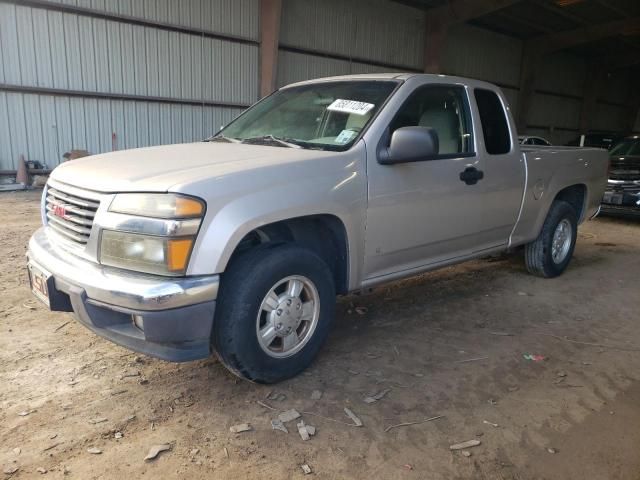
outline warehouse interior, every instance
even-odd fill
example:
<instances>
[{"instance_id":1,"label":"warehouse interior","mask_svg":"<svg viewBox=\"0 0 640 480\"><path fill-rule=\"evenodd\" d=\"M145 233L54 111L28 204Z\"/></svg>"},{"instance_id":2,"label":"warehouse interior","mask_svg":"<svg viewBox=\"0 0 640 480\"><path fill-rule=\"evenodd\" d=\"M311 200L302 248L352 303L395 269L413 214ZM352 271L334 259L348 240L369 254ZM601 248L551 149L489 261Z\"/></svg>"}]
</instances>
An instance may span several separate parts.
<instances>
[{"instance_id":1,"label":"warehouse interior","mask_svg":"<svg viewBox=\"0 0 640 480\"><path fill-rule=\"evenodd\" d=\"M640 4L633 0L485 0L421 1L351 0L190 0L182 2L141 0L1 0L0 9L0 170L11 175L21 158L35 160L50 169L61 163L64 153L76 148L92 153L170 143L197 141L208 137L258 99L281 86L310 78L356 73L399 71L441 73L490 81L503 88L521 133L544 136L560 146L579 134L591 130L626 133L640 130L638 111L640 96L636 88L640 58Z\"/></svg>"},{"instance_id":2,"label":"warehouse interior","mask_svg":"<svg viewBox=\"0 0 640 480\"><path fill-rule=\"evenodd\" d=\"M0 329L0 480L44 479L403 480L640 480L640 294L640 0L0 0ZM284 90L294 82L346 75L351 77L307 82Z\"/></svg>"}]
</instances>

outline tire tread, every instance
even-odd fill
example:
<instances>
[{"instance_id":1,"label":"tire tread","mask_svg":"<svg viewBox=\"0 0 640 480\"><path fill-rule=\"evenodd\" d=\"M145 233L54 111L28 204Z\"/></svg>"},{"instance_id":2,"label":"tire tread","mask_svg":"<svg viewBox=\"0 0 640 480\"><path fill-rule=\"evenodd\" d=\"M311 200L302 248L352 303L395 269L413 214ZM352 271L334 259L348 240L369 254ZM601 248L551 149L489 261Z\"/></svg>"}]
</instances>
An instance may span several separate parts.
<instances>
[{"instance_id":1,"label":"tire tread","mask_svg":"<svg viewBox=\"0 0 640 480\"><path fill-rule=\"evenodd\" d=\"M331 272L325 262L312 251L291 243L265 244L235 258L222 276L221 287L217 305L212 334L212 348L222 363L235 375L253 382L262 383L273 383L292 376L305 368L312 360L327 336L333 316L335 303L335 289ZM322 288L325 294L320 293L321 299L321 317L314 336L304 348L293 356L280 362L287 362L287 366L280 369L263 353L266 358L264 364L256 365L255 352L248 351L247 342L243 342L244 335L255 334L255 307L262 301L261 293L255 291L257 282L273 271L293 262L307 266L325 285L315 285L320 290ZM327 299L329 292L332 296L333 303ZM249 325L243 327L243 321ZM297 272L303 274L308 272Z\"/></svg>"},{"instance_id":2,"label":"tire tread","mask_svg":"<svg viewBox=\"0 0 640 480\"><path fill-rule=\"evenodd\" d=\"M552 278L561 274L567 266L570 260L574 250L577 233L577 216L574 207L566 201L556 200L552 203L540 233L535 240L525 245L525 264L529 273L544 278ZM560 220L568 216L573 228L573 242L565 262L559 266L554 264L548 249L556 227Z\"/></svg>"}]
</instances>

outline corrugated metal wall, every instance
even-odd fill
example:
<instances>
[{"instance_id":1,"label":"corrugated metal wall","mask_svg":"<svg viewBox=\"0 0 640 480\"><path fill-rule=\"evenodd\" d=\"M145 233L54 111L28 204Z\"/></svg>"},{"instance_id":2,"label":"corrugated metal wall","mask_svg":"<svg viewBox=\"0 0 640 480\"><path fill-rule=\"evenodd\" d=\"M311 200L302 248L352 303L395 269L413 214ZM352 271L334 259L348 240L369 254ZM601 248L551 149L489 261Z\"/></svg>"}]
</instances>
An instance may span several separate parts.
<instances>
[{"instance_id":1,"label":"corrugated metal wall","mask_svg":"<svg viewBox=\"0 0 640 480\"><path fill-rule=\"evenodd\" d=\"M580 116L587 79L587 66L584 59L565 53L560 52L549 56L543 59L536 77L535 89L528 120L529 127L526 133L542 136L556 143L565 143L578 134Z\"/></svg>"},{"instance_id":2,"label":"corrugated metal wall","mask_svg":"<svg viewBox=\"0 0 640 480\"><path fill-rule=\"evenodd\" d=\"M56 89L56 95L2 91L0 97L0 170L14 169L19 156L46 162L49 167L57 166L63 153L73 148L85 148L94 154L111 150L113 133L118 148L196 140L208 136L258 98L258 46L253 43L230 41L194 33L187 33L72 13L0 3L0 83L15 87L33 87L37 89ZM80 0L65 3L160 22L165 22L214 33L222 33L254 40L258 38L258 0L191 0L182 2L138 0ZM142 100L101 98L100 94L138 96ZM154 97L154 101L144 101L144 97Z\"/></svg>"},{"instance_id":3,"label":"corrugated metal wall","mask_svg":"<svg viewBox=\"0 0 640 480\"><path fill-rule=\"evenodd\" d=\"M77 15L0 3L0 31L2 35L4 73L1 78L2 82L14 85L151 96L160 96L191 100L216 100L240 103L249 103L255 100L257 93L257 69L258 47L214 39Z\"/></svg>"},{"instance_id":4,"label":"corrugated metal wall","mask_svg":"<svg viewBox=\"0 0 640 480\"><path fill-rule=\"evenodd\" d=\"M278 85L319 77L355 73L401 71L421 71L424 52L424 13L409 7L381 1L369 2L354 0L348 2L335 0L285 0L281 29L281 46L278 69ZM518 112L518 100L523 43L517 39L469 25L461 25L453 28L449 35L442 58L442 70L448 74L477 78L495 83L502 88L514 114ZM529 115L527 133L542 135L557 143L564 143L578 134L583 95L588 78L586 62L582 58L560 52L544 59L536 82L534 96ZM615 79L619 84L611 87L617 98L603 98L597 105L593 128L615 130L624 128L624 104L628 89L629 80Z\"/></svg>"},{"instance_id":5,"label":"corrugated metal wall","mask_svg":"<svg viewBox=\"0 0 640 480\"><path fill-rule=\"evenodd\" d=\"M585 59L566 53L560 52L548 56L543 59L536 77L536 89L560 94L578 96L578 100L583 96L586 85L589 80L587 77L587 65Z\"/></svg>"},{"instance_id":6,"label":"corrugated metal wall","mask_svg":"<svg viewBox=\"0 0 640 480\"><path fill-rule=\"evenodd\" d=\"M47 0L50 8L19 6L9 0L0 1L0 170L14 169L20 155L56 166L63 153L73 148L85 148L94 153L108 151L115 147L122 148L196 140L207 136L258 98L259 34L259 0ZM387 0L283 0L277 85L281 85L310 78L355 73L422 70L425 42L425 12ZM538 76L528 122L528 132L543 135L561 144L578 133L580 113L588 75L584 59L560 52L545 59ZM442 57L444 73L483 79L500 85L513 109L516 113L523 44L519 40L468 25L460 25L451 31ZM593 128L612 130L624 129L628 120L627 101L633 80L624 74L608 75L593 118Z\"/></svg>"},{"instance_id":7,"label":"corrugated metal wall","mask_svg":"<svg viewBox=\"0 0 640 480\"><path fill-rule=\"evenodd\" d=\"M631 88L639 88L628 71L617 71L607 75L604 82L594 118L594 128L612 130L620 130L624 131L629 128L629 110L628 102L631 95Z\"/></svg>"},{"instance_id":8,"label":"corrugated metal wall","mask_svg":"<svg viewBox=\"0 0 640 480\"><path fill-rule=\"evenodd\" d=\"M534 97L528 123L533 126L530 132L549 137L556 142L564 143L579 134L580 116L584 96L587 92L588 83L595 80L585 59L565 52L559 52L545 58L537 76ZM626 73L615 72L607 75L600 89L600 94L590 119L590 128L595 130L624 131L629 128L627 117L628 115L626 104L628 100L631 86L631 80ZM538 128L545 125L546 129Z\"/></svg>"},{"instance_id":9,"label":"corrugated metal wall","mask_svg":"<svg viewBox=\"0 0 640 480\"><path fill-rule=\"evenodd\" d=\"M592 80L587 73L587 64L584 59L571 54L561 52L544 58L537 75L531 107L527 121L528 127L525 133L540 135L560 144L565 143L578 134L581 109L587 83ZM443 68L446 73L483 79L501 86L514 112L518 111L519 80L522 57L522 41L468 25L461 25L451 30L443 58ZM625 74L608 75L592 119L592 129L625 130L626 112L625 104L628 98L631 79Z\"/></svg>"},{"instance_id":10,"label":"corrugated metal wall","mask_svg":"<svg viewBox=\"0 0 640 480\"><path fill-rule=\"evenodd\" d=\"M383 0L284 0L281 27L279 63L277 82L279 86L297 81L317 77L355 73L402 71L422 68L424 52L424 13L419 10Z\"/></svg>"},{"instance_id":11,"label":"corrugated metal wall","mask_svg":"<svg viewBox=\"0 0 640 480\"><path fill-rule=\"evenodd\" d=\"M516 39L468 25L461 25L451 29L442 59L444 72L448 74L480 79L494 83L501 87L510 105L513 115L517 112L518 89L522 51L522 42Z\"/></svg>"},{"instance_id":12,"label":"corrugated metal wall","mask_svg":"<svg viewBox=\"0 0 640 480\"><path fill-rule=\"evenodd\" d=\"M516 39L468 25L461 25L451 30L442 58L443 69L446 73L486 80L504 86L517 87L519 83L520 71L520 61L522 53L522 42Z\"/></svg>"},{"instance_id":13,"label":"corrugated metal wall","mask_svg":"<svg viewBox=\"0 0 640 480\"><path fill-rule=\"evenodd\" d=\"M0 92L0 105L6 106L6 115L0 115L0 158L10 160L2 163L2 169L15 169L15 164L10 161L22 155L27 159L44 160L50 168L57 165L63 154L73 147L86 149L92 153L106 152L115 149L133 148L170 143L177 143L200 140L212 134L243 110L235 108L221 108L153 102L103 99L6 92Z\"/></svg>"},{"instance_id":14,"label":"corrugated metal wall","mask_svg":"<svg viewBox=\"0 0 640 480\"><path fill-rule=\"evenodd\" d=\"M105 12L127 15L136 18L161 22L214 32L242 36L258 40L259 24L258 2L254 0L108 0L46 0L52 3L64 4L93 9Z\"/></svg>"},{"instance_id":15,"label":"corrugated metal wall","mask_svg":"<svg viewBox=\"0 0 640 480\"><path fill-rule=\"evenodd\" d=\"M417 68L421 68L423 60L424 36L424 13L419 10L383 0L284 0L281 25L281 44L364 59Z\"/></svg>"}]
</instances>

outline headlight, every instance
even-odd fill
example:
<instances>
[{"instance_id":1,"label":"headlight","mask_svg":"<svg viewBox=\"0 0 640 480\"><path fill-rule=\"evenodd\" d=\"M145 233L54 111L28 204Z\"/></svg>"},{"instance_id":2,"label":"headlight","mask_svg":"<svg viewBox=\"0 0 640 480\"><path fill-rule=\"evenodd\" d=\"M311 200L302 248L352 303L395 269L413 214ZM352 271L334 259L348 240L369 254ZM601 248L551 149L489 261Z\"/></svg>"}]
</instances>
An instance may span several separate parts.
<instances>
[{"instance_id":1,"label":"headlight","mask_svg":"<svg viewBox=\"0 0 640 480\"><path fill-rule=\"evenodd\" d=\"M100 258L102 264L131 270L162 275L181 275L185 272L193 244L194 238L176 238L152 236L107 230L103 230L102 235Z\"/></svg>"},{"instance_id":2,"label":"headlight","mask_svg":"<svg viewBox=\"0 0 640 480\"><path fill-rule=\"evenodd\" d=\"M194 218L202 216L204 210L204 206L203 202L195 198L174 194L152 194L135 193L131 194L119 194L115 196L109 208L110 212L122 213L141 216L159 218Z\"/></svg>"},{"instance_id":3,"label":"headlight","mask_svg":"<svg viewBox=\"0 0 640 480\"><path fill-rule=\"evenodd\" d=\"M113 213L103 217L99 259L101 264L146 273L176 276L185 274L192 249L205 207L201 200L176 194L134 194L116 194L108 210Z\"/></svg>"}]
</instances>

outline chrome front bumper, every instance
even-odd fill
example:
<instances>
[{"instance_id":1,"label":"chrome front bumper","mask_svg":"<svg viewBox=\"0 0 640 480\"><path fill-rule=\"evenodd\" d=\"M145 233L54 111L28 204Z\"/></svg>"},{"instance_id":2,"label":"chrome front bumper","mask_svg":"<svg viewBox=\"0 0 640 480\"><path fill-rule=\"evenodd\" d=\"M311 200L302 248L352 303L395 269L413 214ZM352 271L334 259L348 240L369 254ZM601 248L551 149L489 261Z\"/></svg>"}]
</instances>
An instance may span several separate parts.
<instances>
[{"instance_id":1,"label":"chrome front bumper","mask_svg":"<svg viewBox=\"0 0 640 480\"><path fill-rule=\"evenodd\" d=\"M219 284L219 275L183 277L164 277L135 273L107 267L82 259L58 247L51 241L47 227L41 227L30 239L27 255L29 263L51 275L54 291L49 293L61 301L51 303L53 309L73 312L78 320L96 333L130 349L171 361L184 361L207 357L209 353L210 338ZM133 324L133 315L143 316L144 321L143 331ZM71 308L57 308L53 305L65 305Z\"/></svg>"}]
</instances>

